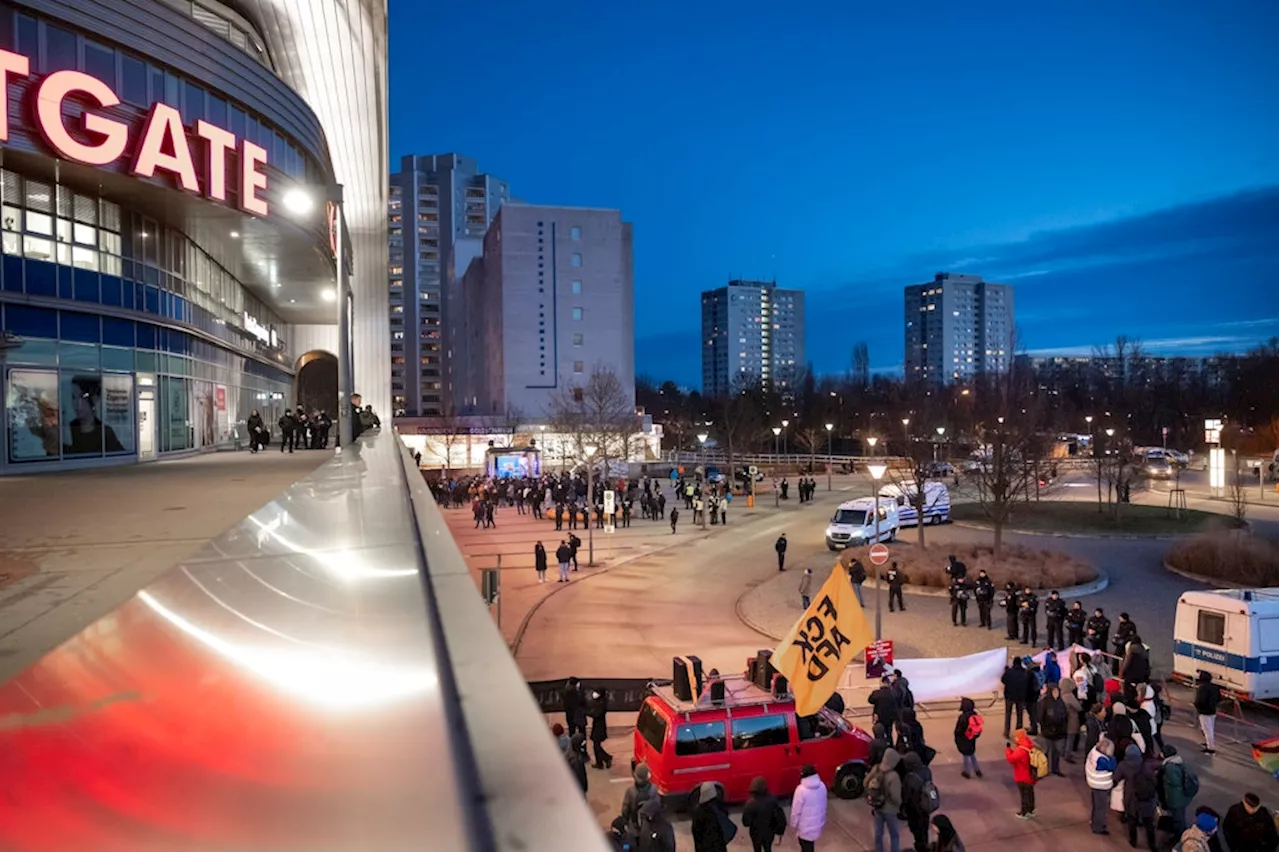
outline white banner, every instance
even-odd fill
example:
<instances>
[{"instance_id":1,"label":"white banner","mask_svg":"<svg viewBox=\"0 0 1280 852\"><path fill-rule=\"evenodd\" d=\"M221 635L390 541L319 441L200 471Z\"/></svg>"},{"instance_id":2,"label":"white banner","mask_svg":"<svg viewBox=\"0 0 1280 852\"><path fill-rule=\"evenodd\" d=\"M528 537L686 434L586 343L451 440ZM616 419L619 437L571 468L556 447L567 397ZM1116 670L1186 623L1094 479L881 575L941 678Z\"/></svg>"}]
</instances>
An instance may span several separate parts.
<instances>
[{"instance_id":1,"label":"white banner","mask_svg":"<svg viewBox=\"0 0 1280 852\"><path fill-rule=\"evenodd\" d=\"M983 696L1001 688L1001 679L1009 660L1007 649L998 648L958 658L926 659L896 659L890 668L899 669L908 680L911 691L916 701L926 703L933 700Z\"/></svg>"}]
</instances>

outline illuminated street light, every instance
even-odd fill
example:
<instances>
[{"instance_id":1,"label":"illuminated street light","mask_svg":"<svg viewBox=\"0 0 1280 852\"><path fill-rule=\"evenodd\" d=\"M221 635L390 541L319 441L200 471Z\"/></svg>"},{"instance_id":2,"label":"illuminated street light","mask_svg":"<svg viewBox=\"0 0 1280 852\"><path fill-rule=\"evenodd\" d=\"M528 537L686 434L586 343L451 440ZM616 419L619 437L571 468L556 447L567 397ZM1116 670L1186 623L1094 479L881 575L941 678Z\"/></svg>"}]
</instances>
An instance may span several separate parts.
<instances>
[{"instance_id":1,"label":"illuminated street light","mask_svg":"<svg viewBox=\"0 0 1280 852\"><path fill-rule=\"evenodd\" d=\"M705 444L709 436L706 432L696 434L700 447L700 475L702 480L703 486L707 483L706 475L705 454ZM707 487L700 487L701 515L702 528L705 532L707 528L707 520L708 500Z\"/></svg>"},{"instance_id":2,"label":"illuminated street light","mask_svg":"<svg viewBox=\"0 0 1280 852\"><path fill-rule=\"evenodd\" d=\"M588 511L587 527L588 535L588 567L594 567L594 559L592 515L594 514L594 495L592 483L592 465L591 460L598 448L593 444L584 444L583 449L587 462L587 489Z\"/></svg>"},{"instance_id":3,"label":"illuminated street light","mask_svg":"<svg viewBox=\"0 0 1280 852\"><path fill-rule=\"evenodd\" d=\"M826 423L825 428L828 434L828 460L827 467L828 491L832 491L832 469L833 465L832 446L832 431L835 425L831 423Z\"/></svg>"},{"instance_id":4,"label":"illuminated street light","mask_svg":"<svg viewBox=\"0 0 1280 852\"><path fill-rule=\"evenodd\" d=\"M873 480L873 511L875 518L875 542L879 544L880 536L880 501L878 484L887 470L887 465L881 464L869 464L868 470ZM875 632L876 640L879 641L881 634L881 584L879 580L879 566L873 563L873 578L876 584Z\"/></svg>"}]
</instances>

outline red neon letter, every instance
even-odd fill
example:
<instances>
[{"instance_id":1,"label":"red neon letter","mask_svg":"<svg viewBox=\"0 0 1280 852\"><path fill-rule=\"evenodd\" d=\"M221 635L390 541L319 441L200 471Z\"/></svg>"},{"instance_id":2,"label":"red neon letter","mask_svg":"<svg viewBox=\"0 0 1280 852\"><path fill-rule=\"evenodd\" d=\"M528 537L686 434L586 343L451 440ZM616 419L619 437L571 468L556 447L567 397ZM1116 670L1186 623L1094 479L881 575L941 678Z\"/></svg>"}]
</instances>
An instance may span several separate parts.
<instances>
[{"instance_id":1,"label":"red neon letter","mask_svg":"<svg viewBox=\"0 0 1280 852\"><path fill-rule=\"evenodd\" d=\"M266 163L267 153L265 149L244 139L241 146L241 181L240 206L247 212L263 216L269 215L266 201L258 196L257 191L267 187L267 177L258 167Z\"/></svg>"},{"instance_id":2,"label":"red neon letter","mask_svg":"<svg viewBox=\"0 0 1280 852\"><path fill-rule=\"evenodd\" d=\"M77 71L63 70L48 75L39 85L36 92L37 118L45 140L60 154L69 159L86 164L100 166L112 163L122 155L127 143L128 129L125 124L87 111L81 117L85 129L102 136L102 141L95 145L87 145L71 136L63 122L62 111L64 101L70 93L83 93L96 101L98 107L114 107L121 101L106 83Z\"/></svg>"},{"instance_id":3,"label":"red neon letter","mask_svg":"<svg viewBox=\"0 0 1280 852\"><path fill-rule=\"evenodd\" d=\"M25 76L29 75L29 61L27 57L0 49L0 142L8 141L8 115L9 111L8 88L10 74Z\"/></svg>"},{"instance_id":4,"label":"red neon letter","mask_svg":"<svg viewBox=\"0 0 1280 852\"><path fill-rule=\"evenodd\" d=\"M233 133L199 119L196 126L196 133L208 143L208 157L206 183L206 194L217 201L225 201L227 196L226 177L226 161L227 153L235 148L236 138Z\"/></svg>"},{"instance_id":5,"label":"red neon letter","mask_svg":"<svg viewBox=\"0 0 1280 852\"><path fill-rule=\"evenodd\" d=\"M179 112L173 107L160 103L155 103L145 124L142 141L133 168L133 173L145 177L152 177L157 169L163 169L174 174L182 188L192 192L199 192L199 185L191 153ZM165 153L166 142L173 153Z\"/></svg>"}]
</instances>

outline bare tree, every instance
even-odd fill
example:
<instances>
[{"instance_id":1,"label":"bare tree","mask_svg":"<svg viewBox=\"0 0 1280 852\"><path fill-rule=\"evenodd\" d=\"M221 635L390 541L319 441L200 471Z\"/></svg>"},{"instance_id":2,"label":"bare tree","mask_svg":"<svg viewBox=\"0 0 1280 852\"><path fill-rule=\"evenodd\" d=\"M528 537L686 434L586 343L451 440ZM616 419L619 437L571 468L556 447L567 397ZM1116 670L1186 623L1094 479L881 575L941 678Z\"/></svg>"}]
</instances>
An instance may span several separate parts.
<instances>
[{"instance_id":1,"label":"bare tree","mask_svg":"<svg viewBox=\"0 0 1280 852\"><path fill-rule=\"evenodd\" d=\"M910 453L905 459L906 464L894 464L889 466L887 473L891 482L896 485L901 492L903 501L915 509L917 521L917 534L918 544L921 548L925 548L925 510L928 504L925 492L925 485L932 470L931 454L923 443L914 443L909 447Z\"/></svg>"},{"instance_id":2,"label":"bare tree","mask_svg":"<svg viewBox=\"0 0 1280 852\"><path fill-rule=\"evenodd\" d=\"M1005 372L977 383L975 408L981 415L974 430L981 457L976 472L979 504L986 518L992 523L994 555L998 558L1001 552L1003 531L1018 503L1026 500L1029 484L1037 473L1031 460L1042 454L1041 443L1044 439L1037 425L1037 401L1029 372L1015 364Z\"/></svg>"},{"instance_id":3,"label":"bare tree","mask_svg":"<svg viewBox=\"0 0 1280 852\"><path fill-rule=\"evenodd\" d=\"M438 449L435 454L441 458L445 477L447 478L451 468L453 447L459 443L461 437L459 431L465 421L458 417L451 402L446 400L443 405L441 415L437 418L441 431L439 436L440 442L443 446L443 454ZM468 458L467 463L471 463Z\"/></svg>"},{"instance_id":4,"label":"bare tree","mask_svg":"<svg viewBox=\"0 0 1280 852\"><path fill-rule=\"evenodd\" d=\"M1244 526L1248 507L1247 491L1239 465L1237 461L1234 475L1227 481L1225 490L1232 516L1239 526Z\"/></svg>"},{"instance_id":5,"label":"bare tree","mask_svg":"<svg viewBox=\"0 0 1280 852\"><path fill-rule=\"evenodd\" d=\"M796 443L808 452L810 459L810 469L812 470L816 454L826 446L826 437L825 430L820 430L811 426L805 426L796 429L794 436Z\"/></svg>"},{"instance_id":6,"label":"bare tree","mask_svg":"<svg viewBox=\"0 0 1280 852\"><path fill-rule=\"evenodd\" d=\"M726 455L727 476L733 477L735 469L734 464L735 454L758 440L764 428L762 397L765 392L758 381L748 379L734 384L729 393L712 401L712 429L719 442L723 442Z\"/></svg>"},{"instance_id":7,"label":"bare tree","mask_svg":"<svg viewBox=\"0 0 1280 852\"><path fill-rule=\"evenodd\" d=\"M640 428L634 402L625 391L621 381L613 369L602 364L596 364L581 384L573 385L556 391L549 400L548 414L557 431L569 440L579 458L584 457L586 445L593 445L607 475L610 459L626 459L629 438Z\"/></svg>"}]
</instances>

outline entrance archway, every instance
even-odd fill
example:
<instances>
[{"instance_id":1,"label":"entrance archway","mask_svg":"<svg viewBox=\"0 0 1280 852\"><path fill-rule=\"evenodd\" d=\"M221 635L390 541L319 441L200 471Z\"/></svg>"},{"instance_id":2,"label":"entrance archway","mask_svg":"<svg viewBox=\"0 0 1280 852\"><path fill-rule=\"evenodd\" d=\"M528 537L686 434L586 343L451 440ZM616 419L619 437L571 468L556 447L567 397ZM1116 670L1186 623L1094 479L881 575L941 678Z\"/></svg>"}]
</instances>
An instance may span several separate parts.
<instances>
[{"instance_id":1,"label":"entrance archway","mask_svg":"<svg viewBox=\"0 0 1280 852\"><path fill-rule=\"evenodd\" d=\"M338 411L338 363L335 355L326 351L317 350L306 353L297 360L296 405L301 407L309 414L314 411L323 411L336 418Z\"/></svg>"}]
</instances>

